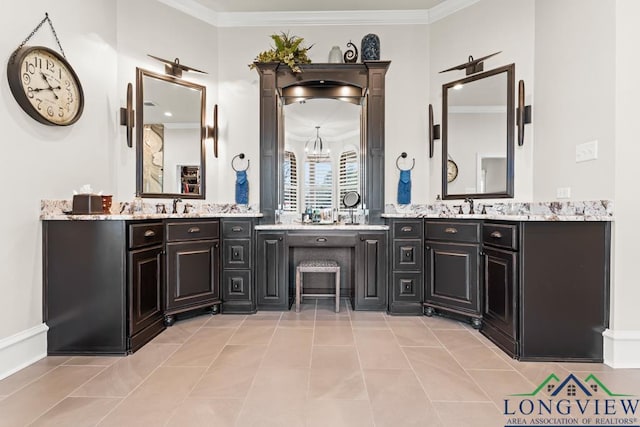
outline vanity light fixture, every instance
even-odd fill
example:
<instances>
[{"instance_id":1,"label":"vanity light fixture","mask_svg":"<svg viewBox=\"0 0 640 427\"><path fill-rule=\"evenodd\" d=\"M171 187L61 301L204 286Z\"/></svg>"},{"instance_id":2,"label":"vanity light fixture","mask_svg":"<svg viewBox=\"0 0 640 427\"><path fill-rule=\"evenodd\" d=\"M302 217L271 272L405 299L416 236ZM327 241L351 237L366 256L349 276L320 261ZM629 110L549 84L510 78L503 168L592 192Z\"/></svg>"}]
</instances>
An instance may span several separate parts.
<instances>
[{"instance_id":1,"label":"vanity light fixture","mask_svg":"<svg viewBox=\"0 0 640 427\"><path fill-rule=\"evenodd\" d=\"M126 103L126 107L120 108L120 123L122 126L126 126L126 133L127 145L130 149L133 145L133 138L132 133L135 121L135 118L133 106L132 83L128 83L127 88Z\"/></svg>"},{"instance_id":2,"label":"vanity light fixture","mask_svg":"<svg viewBox=\"0 0 640 427\"><path fill-rule=\"evenodd\" d=\"M525 90L524 81L520 79L518 89L518 105L516 113L516 122L518 130L518 145L521 146L524 144L524 129L526 124L530 124L532 121L531 112L531 105L525 105Z\"/></svg>"},{"instance_id":3,"label":"vanity light fixture","mask_svg":"<svg viewBox=\"0 0 640 427\"><path fill-rule=\"evenodd\" d=\"M180 64L178 57L173 61L168 60L148 54L148 56L161 62L165 64L165 74L167 74L181 79L183 71L192 72L196 72L206 74L208 73L182 64Z\"/></svg>"},{"instance_id":4,"label":"vanity light fixture","mask_svg":"<svg viewBox=\"0 0 640 427\"><path fill-rule=\"evenodd\" d=\"M428 122L429 120L428 129L429 155L430 158L432 158L434 153L434 141L440 139L440 125L434 125L433 110L432 104L429 104L428 111Z\"/></svg>"},{"instance_id":5,"label":"vanity light fixture","mask_svg":"<svg viewBox=\"0 0 640 427\"><path fill-rule=\"evenodd\" d=\"M456 70L465 70L467 75L474 74L483 71L483 61L502 52L500 51L477 59L475 59L470 55L468 58L468 62L440 71L440 73Z\"/></svg>"},{"instance_id":6,"label":"vanity light fixture","mask_svg":"<svg viewBox=\"0 0 640 427\"><path fill-rule=\"evenodd\" d=\"M214 158L218 158L218 105L215 103L213 111L213 126L206 126L204 129L206 139L211 138L213 141Z\"/></svg>"}]
</instances>

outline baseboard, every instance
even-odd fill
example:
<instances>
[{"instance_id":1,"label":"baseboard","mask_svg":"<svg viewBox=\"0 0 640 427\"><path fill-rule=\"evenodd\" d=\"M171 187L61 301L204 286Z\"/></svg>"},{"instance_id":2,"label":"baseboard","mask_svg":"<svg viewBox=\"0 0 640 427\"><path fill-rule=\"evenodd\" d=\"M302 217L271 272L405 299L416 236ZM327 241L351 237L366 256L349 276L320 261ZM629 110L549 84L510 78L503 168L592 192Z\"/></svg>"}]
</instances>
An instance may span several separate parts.
<instances>
[{"instance_id":1,"label":"baseboard","mask_svg":"<svg viewBox=\"0 0 640 427\"><path fill-rule=\"evenodd\" d=\"M1 380L47 356L47 336L48 326L43 323L36 326L0 340L0 380Z\"/></svg>"},{"instance_id":2,"label":"baseboard","mask_svg":"<svg viewBox=\"0 0 640 427\"><path fill-rule=\"evenodd\" d=\"M640 368L640 331L635 330L629 331L619 331L608 329L603 332L604 342L604 363L609 366L615 368Z\"/></svg>"}]
</instances>

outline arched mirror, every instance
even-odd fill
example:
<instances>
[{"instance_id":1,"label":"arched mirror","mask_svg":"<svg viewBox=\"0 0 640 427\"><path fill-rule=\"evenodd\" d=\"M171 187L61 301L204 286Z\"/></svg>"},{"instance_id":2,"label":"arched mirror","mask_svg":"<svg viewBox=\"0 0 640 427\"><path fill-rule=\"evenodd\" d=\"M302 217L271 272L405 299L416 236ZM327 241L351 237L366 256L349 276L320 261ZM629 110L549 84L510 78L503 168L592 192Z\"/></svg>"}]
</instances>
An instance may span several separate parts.
<instances>
[{"instance_id":1,"label":"arched mirror","mask_svg":"<svg viewBox=\"0 0 640 427\"><path fill-rule=\"evenodd\" d=\"M283 183L279 200L284 215L290 214L298 218L303 212L316 211L320 213L319 222L329 222L334 219L347 218L348 210L342 201L346 193L362 193L362 172L363 168L361 127L363 114L361 104L331 98L312 98L290 102L283 107L284 135L284 152Z\"/></svg>"},{"instance_id":2,"label":"arched mirror","mask_svg":"<svg viewBox=\"0 0 640 427\"><path fill-rule=\"evenodd\" d=\"M509 65L454 81L443 85L443 109L442 132L443 149L442 158L442 190L444 199L479 198L512 198L514 193L514 112L515 108L514 87L514 64Z\"/></svg>"},{"instance_id":3,"label":"arched mirror","mask_svg":"<svg viewBox=\"0 0 640 427\"><path fill-rule=\"evenodd\" d=\"M199 199L205 199L205 151L204 147L206 91L206 87L167 75L163 75L137 68L136 91L136 139L137 161L136 193L141 197L171 198L175 197Z\"/></svg>"}]
</instances>

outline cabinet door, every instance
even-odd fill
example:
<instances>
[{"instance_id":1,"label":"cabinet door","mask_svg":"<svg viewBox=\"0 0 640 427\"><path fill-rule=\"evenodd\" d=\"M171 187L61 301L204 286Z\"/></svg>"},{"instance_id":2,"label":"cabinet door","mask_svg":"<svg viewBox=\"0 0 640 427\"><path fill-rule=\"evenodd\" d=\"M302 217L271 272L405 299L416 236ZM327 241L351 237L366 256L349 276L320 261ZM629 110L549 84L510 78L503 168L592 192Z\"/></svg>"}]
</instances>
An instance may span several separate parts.
<instances>
[{"instance_id":1,"label":"cabinet door","mask_svg":"<svg viewBox=\"0 0 640 427\"><path fill-rule=\"evenodd\" d=\"M167 243L167 281L166 312L175 313L185 309L201 307L220 303L220 253L220 247L219 240Z\"/></svg>"},{"instance_id":2,"label":"cabinet door","mask_svg":"<svg viewBox=\"0 0 640 427\"><path fill-rule=\"evenodd\" d=\"M223 257L223 269L249 269L251 265L250 263L251 255L251 241L248 239L225 239L223 243L224 254Z\"/></svg>"},{"instance_id":3,"label":"cabinet door","mask_svg":"<svg viewBox=\"0 0 640 427\"><path fill-rule=\"evenodd\" d=\"M425 302L441 308L449 308L453 311L469 314L478 317L480 316L479 285L479 246L475 244L433 242L428 240L426 248Z\"/></svg>"},{"instance_id":4,"label":"cabinet door","mask_svg":"<svg viewBox=\"0 0 640 427\"><path fill-rule=\"evenodd\" d=\"M386 244L386 233L375 233L360 233L356 252L356 264L357 268L355 308L361 310L382 310L387 308L387 268L388 260Z\"/></svg>"},{"instance_id":5,"label":"cabinet door","mask_svg":"<svg viewBox=\"0 0 640 427\"><path fill-rule=\"evenodd\" d=\"M162 255L163 251L161 245L141 250L130 251L128 263L129 273L129 311L130 335L134 335L162 318Z\"/></svg>"},{"instance_id":6,"label":"cabinet door","mask_svg":"<svg viewBox=\"0 0 640 427\"><path fill-rule=\"evenodd\" d=\"M284 232L276 233L257 233L257 266L256 275L258 299L258 309L287 310L289 307L289 298L287 272L287 258L285 252Z\"/></svg>"},{"instance_id":7,"label":"cabinet door","mask_svg":"<svg viewBox=\"0 0 640 427\"><path fill-rule=\"evenodd\" d=\"M483 333L488 336L501 347L508 351L511 356L515 356L517 352L516 342L517 334L517 320L515 314L517 310L517 275L516 252L484 247L484 274Z\"/></svg>"}]
</instances>

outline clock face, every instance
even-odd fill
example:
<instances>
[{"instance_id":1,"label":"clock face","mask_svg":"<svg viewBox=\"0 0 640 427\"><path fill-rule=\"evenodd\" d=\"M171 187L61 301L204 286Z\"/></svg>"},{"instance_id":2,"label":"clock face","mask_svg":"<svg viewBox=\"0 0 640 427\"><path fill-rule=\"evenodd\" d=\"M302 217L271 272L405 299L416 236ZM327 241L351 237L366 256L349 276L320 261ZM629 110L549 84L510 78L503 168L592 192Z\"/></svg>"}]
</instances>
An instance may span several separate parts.
<instances>
[{"instance_id":1,"label":"clock face","mask_svg":"<svg viewBox=\"0 0 640 427\"><path fill-rule=\"evenodd\" d=\"M26 47L19 50L13 61L9 61L7 72L11 91L21 107L32 117L41 123L64 126L72 124L79 119L83 109L83 92L78 77L65 59L54 51L44 47Z\"/></svg>"},{"instance_id":2,"label":"clock face","mask_svg":"<svg viewBox=\"0 0 640 427\"><path fill-rule=\"evenodd\" d=\"M447 163L447 182L449 183L456 179L458 174L458 168L456 163L452 160L448 160Z\"/></svg>"}]
</instances>

